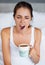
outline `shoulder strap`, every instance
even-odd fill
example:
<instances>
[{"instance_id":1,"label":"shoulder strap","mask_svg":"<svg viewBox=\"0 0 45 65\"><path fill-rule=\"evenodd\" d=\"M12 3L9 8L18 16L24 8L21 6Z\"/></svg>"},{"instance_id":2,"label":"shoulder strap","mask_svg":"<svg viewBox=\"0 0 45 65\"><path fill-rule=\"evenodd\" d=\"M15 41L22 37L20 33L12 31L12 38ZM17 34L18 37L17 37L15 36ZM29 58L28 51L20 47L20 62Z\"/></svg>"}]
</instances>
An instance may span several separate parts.
<instances>
[{"instance_id":1,"label":"shoulder strap","mask_svg":"<svg viewBox=\"0 0 45 65\"><path fill-rule=\"evenodd\" d=\"M34 27L32 27L31 39L30 45L31 44L33 47L34 45Z\"/></svg>"},{"instance_id":2,"label":"shoulder strap","mask_svg":"<svg viewBox=\"0 0 45 65\"><path fill-rule=\"evenodd\" d=\"M13 27L11 27L10 32L10 42L13 42Z\"/></svg>"}]
</instances>

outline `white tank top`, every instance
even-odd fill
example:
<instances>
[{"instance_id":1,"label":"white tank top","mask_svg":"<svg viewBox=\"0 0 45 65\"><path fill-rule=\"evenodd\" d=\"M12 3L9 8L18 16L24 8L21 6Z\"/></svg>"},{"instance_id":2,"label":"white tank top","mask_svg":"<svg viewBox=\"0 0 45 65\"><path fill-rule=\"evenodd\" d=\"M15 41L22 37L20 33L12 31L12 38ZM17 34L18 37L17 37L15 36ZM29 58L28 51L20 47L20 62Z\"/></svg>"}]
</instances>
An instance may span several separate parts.
<instances>
[{"instance_id":1,"label":"white tank top","mask_svg":"<svg viewBox=\"0 0 45 65\"><path fill-rule=\"evenodd\" d=\"M10 48L11 54L10 52L11 56L11 64L14 65L35 65L29 57L20 57L19 52L19 48L14 44L13 37L13 27L11 27L10 34ZM34 27L32 27L31 40L31 42L30 42L33 47L34 45Z\"/></svg>"}]
</instances>

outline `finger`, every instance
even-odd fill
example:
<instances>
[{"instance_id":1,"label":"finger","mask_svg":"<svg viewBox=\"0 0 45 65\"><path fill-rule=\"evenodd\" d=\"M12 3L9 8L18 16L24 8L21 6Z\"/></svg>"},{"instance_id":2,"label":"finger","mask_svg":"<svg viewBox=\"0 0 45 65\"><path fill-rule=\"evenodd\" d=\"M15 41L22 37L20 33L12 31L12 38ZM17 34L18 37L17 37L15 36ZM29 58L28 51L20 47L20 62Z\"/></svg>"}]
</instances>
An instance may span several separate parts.
<instances>
[{"instance_id":1,"label":"finger","mask_svg":"<svg viewBox=\"0 0 45 65\"><path fill-rule=\"evenodd\" d=\"M30 48L32 48L32 45L30 45Z\"/></svg>"}]
</instances>

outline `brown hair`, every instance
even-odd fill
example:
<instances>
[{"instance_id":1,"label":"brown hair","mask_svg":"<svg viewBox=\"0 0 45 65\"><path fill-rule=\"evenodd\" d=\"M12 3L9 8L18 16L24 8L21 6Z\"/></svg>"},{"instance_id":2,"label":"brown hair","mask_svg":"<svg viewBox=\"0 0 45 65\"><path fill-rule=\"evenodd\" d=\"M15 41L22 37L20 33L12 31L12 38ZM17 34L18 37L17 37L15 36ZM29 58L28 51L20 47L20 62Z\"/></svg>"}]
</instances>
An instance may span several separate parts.
<instances>
[{"instance_id":1,"label":"brown hair","mask_svg":"<svg viewBox=\"0 0 45 65\"><path fill-rule=\"evenodd\" d=\"M32 10L33 11L32 5L24 1L20 1L22 2L18 2L14 8L14 12L13 16L15 17L16 12L19 8L23 7L24 8L28 8L30 10L31 16L32 18L33 16Z\"/></svg>"}]
</instances>

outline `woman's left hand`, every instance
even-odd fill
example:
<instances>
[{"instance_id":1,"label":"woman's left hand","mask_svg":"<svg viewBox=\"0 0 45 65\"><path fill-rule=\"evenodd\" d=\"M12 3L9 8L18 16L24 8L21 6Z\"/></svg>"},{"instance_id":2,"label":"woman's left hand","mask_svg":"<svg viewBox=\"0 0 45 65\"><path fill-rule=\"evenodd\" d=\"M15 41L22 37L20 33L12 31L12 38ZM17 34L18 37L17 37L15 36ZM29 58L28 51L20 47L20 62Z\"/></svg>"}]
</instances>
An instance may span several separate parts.
<instances>
[{"instance_id":1,"label":"woman's left hand","mask_svg":"<svg viewBox=\"0 0 45 65\"><path fill-rule=\"evenodd\" d=\"M35 49L36 48L30 48L30 56L33 62L36 64L39 62L40 56Z\"/></svg>"}]
</instances>

